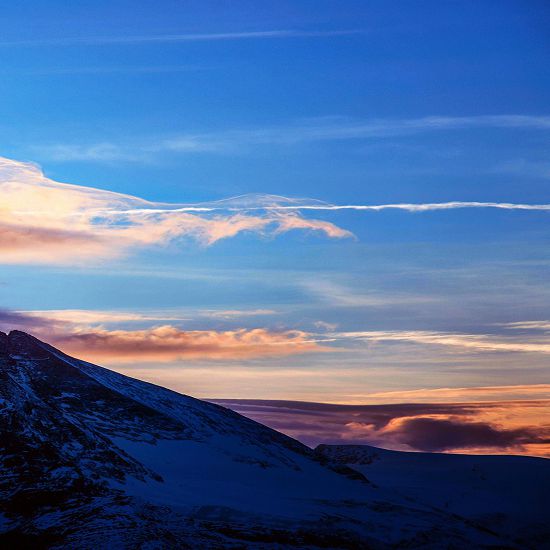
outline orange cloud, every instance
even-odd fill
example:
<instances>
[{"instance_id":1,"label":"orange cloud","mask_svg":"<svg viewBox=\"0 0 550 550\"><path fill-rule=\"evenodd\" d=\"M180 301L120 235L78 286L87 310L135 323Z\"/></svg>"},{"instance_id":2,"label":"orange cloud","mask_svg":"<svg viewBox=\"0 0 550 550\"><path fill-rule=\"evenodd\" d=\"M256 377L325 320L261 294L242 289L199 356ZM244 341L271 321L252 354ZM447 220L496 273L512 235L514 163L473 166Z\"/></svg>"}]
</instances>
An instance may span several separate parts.
<instances>
[{"instance_id":1,"label":"orange cloud","mask_svg":"<svg viewBox=\"0 0 550 550\"><path fill-rule=\"evenodd\" d=\"M184 330L171 324L158 325L159 321L166 322L187 320L173 312L138 313L129 311L71 310L13 311L0 309L0 329L9 330L15 328L29 332L70 354L91 361L114 363L133 363L170 362L182 359L205 360L227 360L277 357L318 352L335 352L339 350L324 345L324 341L316 339L314 335L300 330L272 330L264 328L221 330ZM149 323L156 320L157 325L134 330L105 328L109 325L123 323ZM221 316L256 315L271 313L271 310L231 311L220 311Z\"/></svg>"},{"instance_id":2,"label":"orange cloud","mask_svg":"<svg viewBox=\"0 0 550 550\"><path fill-rule=\"evenodd\" d=\"M108 330L101 328L90 328L73 332L52 334L49 341L69 354L88 360L100 360L112 363L141 362L165 362L183 359L208 360L226 360L277 357L314 352L333 351L312 339L309 334L301 331L285 331L277 332L261 328L226 331L202 330L185 331L169 325L143 330Z\"/></svg>"},{"instance_id":3,"label":"orange cloud","mask_svg":"<svg viewBox=\"0 0 550 550\"><path fill-rule=\"evenodd\" d=\"M113 255L107 241L100 236L89 233L52 228L10 225L0 222L0 263L61 263L74 261L75 257L84 256L94 257L99 255L106 257Z\"/></svg>"},{"instance_id":4,"label":"orange cloud","mask_svg":"<svg viewBox=\"0 0 550 550\"><path fill-rule=\"evenodd\" d=\"M369 393L362 396L362 401L371 403L378 402L389 403L416 402L457 402L488 401L504 399L550 399L550 384L532 384L526 385L485 386L446 388L426 388L410 390L390 391Z\"/></svg>"},{"instance_id":5,"label":"orange cloud","mask_svg":"<svg viewBox=\"0 0 550 550\"><path fill-rule=\"evenodd\" d=\"M549 441L550 430L548 426L532 426L510 427L471 418L465 419L459 416L421 414L392 418L383 428L377 429L372 423L351 422L345 425L349 431L343 436L351 440L362 437L386 440L388 444L405 449L433 452L471 452L475 450L482 453L515 453L524 451L524 445L538 445L540 454L546 454L550 449Z\"/></svg>"},{"instance_id":6,"label":"orange cloud","mask_svg":"<svg viewBox=\"0 0 550 550\"><path fill-rule=\"evenodd\" d=\"M271 209L260 201L255 206L247 203L226 201L217 205L185 205L152 203L135 197L93 188L60 183L47 178L35 165L0 158L0 195L2 199L0 206L0 263L75 263L87 259L110 258L125 254L136 248L162 246L182 238L191 238L207 246L245 232L275 235L293 230L317 231L331 238L350 237L351 233L323 220L307 219L297 212L283 212Z\"/></svg>"},{"instance_id":7,"label":"orange cloud","mask_svg":"<svg viewBox=\"0 0 550 550\"><path fill-rule=\"evenodd\" d=\"M550 400L499 401L482 403L402 403L367 405L345 405L290 401L232 399L218 400L216 402L300 440L311 446L321 443L338 444L368 444L396 450L478 454L520 454L550 457Z\"/></svg>"},{"instance_id":8,"label":"orange cloud","mask_svg":"<svg viewBox=\"0 0 550 550\"><path fill-rule=\"evenodd\" d=\"M353 236L350 232L328 222L319 220L307 220L296 214L282 214L278 213L276 218L277 224L277 233L281 233L295 229L306 229L323 232L330 237L335 238L343 238Z\"/></svg>"}]
</instances>

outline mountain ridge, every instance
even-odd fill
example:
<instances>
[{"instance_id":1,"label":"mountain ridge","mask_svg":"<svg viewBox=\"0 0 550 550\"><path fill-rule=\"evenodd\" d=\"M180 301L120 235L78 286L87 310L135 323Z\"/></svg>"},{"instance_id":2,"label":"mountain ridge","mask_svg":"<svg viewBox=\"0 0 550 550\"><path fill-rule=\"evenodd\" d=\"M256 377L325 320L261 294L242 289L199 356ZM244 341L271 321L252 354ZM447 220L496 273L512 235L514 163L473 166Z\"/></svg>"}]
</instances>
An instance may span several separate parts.
<instances>
[{"instance_id":1,"label":"mountain ridge","mask_svg":"<svg viewBox=\"0 0 550 550\"><path fill-rule=\"evenodd\" d=\"M445 511L404 499L397 492L373 486L359 473L350 476L346 465L333 466L331 460L319 459L311 449L293 439L220 406L208 403L76 359L22 331L13 331L0 337L0 543L32 540L32 547L59 548L170 548L176 547L233 548L392 548L405 544L412 548L440 548L443 543L456 548L502 546L515 547L513 543Z\"/></svg>"}]
</instances>

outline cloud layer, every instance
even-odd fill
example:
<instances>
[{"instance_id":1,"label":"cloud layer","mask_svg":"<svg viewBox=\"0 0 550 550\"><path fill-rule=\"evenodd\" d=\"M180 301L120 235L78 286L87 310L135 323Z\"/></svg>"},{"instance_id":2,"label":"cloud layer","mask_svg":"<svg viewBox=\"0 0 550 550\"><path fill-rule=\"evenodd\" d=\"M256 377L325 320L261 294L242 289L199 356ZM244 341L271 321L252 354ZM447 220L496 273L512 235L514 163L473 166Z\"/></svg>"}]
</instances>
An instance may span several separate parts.
<instances>
[{"instance_id":1,"label":"cloud layer","mask_svg":"<svg viewBox=\"0 0 550 550\"><path fill-rule=\"evenodd\" d=\"M378 405L345 405L284 401L220 399L214 401L249 417L290 435L312 446L322 443L337 444L369 444L397 450L440 452L461 452L487 454L527 454L550 457L550 400L499 401L483 403L402 403Z\"/></svg>"},{"instance_id":2,"label":"cloud layer","mask_svg":"<svg viewBox=\"0 0 550 550\"><path fill-rule=\"evenodd\" d=\"M167 362L185 359L204 360L237 360L268 357L281 357L298 354L331 351L318 343L307 333L300 331L273 331L263 328L230 330L232 331L196 330L186 331L170 325L165 325L144 330L109 330L96 328L65 334L54 335L53 343L68 353L85 359L112 363L145 362Z\"/></svg>"},{"instance_id":3,"label":"cloud layer","mask_svg":"<svg viewBox=\"0 0 550 550\"><path fill-rule=\"evenodd\" d=\"M355 401L370 405L348 405L256 400L217 400L225 405L312 445L323 443L371 444L402 450L489 453L518 453L550 456L550 384L534 384L499 386L431 388L395 391L375 391L355 397ZM237 372L243 367L238 363L249 360L284 357L315 353L334 353L343 349L332 346L334 339L298 330L275 330L263 327L254 328L186 330L177 325L187 319L172 312L139 313L116 311L61 310L25 312L0 311L0 329L17 328L31 332L74 356L95 362L122 365L130 375L139 375L139 365L160 364L154 369L177 380L186 361L203 364L202 378L211 376L217 360L226 369L237 360ZM267 310L236 311L228 310L213 316L217 323L220 318L270 314ZM539 329L540 320L513 324ZM300 375L302 382L317 374L305 369ZM267 379L275 380L277 367ZM212 316L212 311L204 311L205 319ZM151 378L151 371L144 372L146 380ZM374 333L384 340L387 333ZM231 367L231 376L240 376ZM516 343L517 351L525 348ZM485 343L480 351L488 351ZM470 339L466 338L467 349Z\"/></svg>"},{"instance_id":4,"label":"cloud layer","mask_svg":"<svg viewBox=\"0 0 550 550\"><path fill-rule=\"evenodd\" d=\"M231 361L334 351L307 332L296 330L274 330L261 327L257 328L224 330L185 330L173 324L165 324L135 329L108 329L105 325L124 323L139 323L170 320L179 321L183 319L166 315L153 315L117 312L74 310L19 312L0 310L0 329L8 331L15 328L27 331L70 354L82 359L112 364L133 363L163 363L189 359L202 361L219 360ZM235 312L222 312L231 315Z\"/></svg>"},{"instance_id":5,"label":"cloud layer","mask_svg":"<svg viewBox=\"0 0 550 550\"><path fill-rule=\"evenodd\" d=\"M183 358L234 358L281 356L323 351L369 354L374 350L373 346L386 346L393 347L397 344L419 347L438 347L456 354L517 353L546 355L550 353L550 341L548 337L547 321L524 321L504 325L505 334L471 334L430 331L381 331L333 332L334 326L316 323L317 331L275 330L264 327L233 328L241 320L273 316L276 312L267 309L235 310L199 310L185 314L174 310L137 312L133 311L72 310L13 311L0 309L0 329L9 330L16 328L33 332L69 352L86 358L114 363L118 362L173 361ZM231 330L182 330L182 322L197 320L209 327L214 322L232 321ZM380 397L393 400L400 397L422 398L430 395L430 390L422 390L368 394L369 399ZM464 388L447 389L455 398ZM491 394L490 388L485 388L485 393ZM495 393L501 393L498 385Z\"/></svg>"}]
</instances>

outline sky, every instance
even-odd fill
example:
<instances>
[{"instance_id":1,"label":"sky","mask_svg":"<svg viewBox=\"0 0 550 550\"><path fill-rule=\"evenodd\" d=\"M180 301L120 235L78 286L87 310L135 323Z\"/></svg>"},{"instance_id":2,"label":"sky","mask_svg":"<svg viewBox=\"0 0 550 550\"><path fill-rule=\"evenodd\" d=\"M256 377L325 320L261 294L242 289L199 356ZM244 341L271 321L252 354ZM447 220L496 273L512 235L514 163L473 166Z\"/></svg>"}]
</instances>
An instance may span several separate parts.
<instances>
[{"instance_id":1,"label":"sky","mask_svg":"<svg viewBox=\"0 0 550 550\"><path fill-rule=\"evenodd\" d=\"M217 399L311 444L328 440L373 443L406 450L505 452L550 455L550 62L550 8L545 1L407 1L147 2L21 2L3 7L0 23L0 330L24 329L78 357L201 398ZM373 420L378 406L390 407L381 425ZM315 412L303 413L303 402L316 403Z\"/></svg>"}]
</instances>

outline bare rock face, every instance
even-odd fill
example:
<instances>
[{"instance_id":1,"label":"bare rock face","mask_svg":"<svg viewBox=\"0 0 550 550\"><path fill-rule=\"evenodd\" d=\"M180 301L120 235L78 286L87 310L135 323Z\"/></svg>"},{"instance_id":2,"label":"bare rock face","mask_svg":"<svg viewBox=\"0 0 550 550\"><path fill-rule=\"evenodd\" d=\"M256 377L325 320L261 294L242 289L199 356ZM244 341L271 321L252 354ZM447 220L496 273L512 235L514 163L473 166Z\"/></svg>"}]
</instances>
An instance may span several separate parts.
<instances>
[{"instance_id":1,"label":"bare rock face","mask_svg":"<svg viewBox=\"0 0 550 550\"><path fill-rule=\"evenodd\" d=\"M0 547L55 548L361 548L483 548L510 543L447 512L406 500L394 492L371 486L362 475L340 465L337 469L299 442L226 409L80 361L23 332L14 331L7 335L0 332Z\"/></svg>"},{"instance_id":2,"label":"bare rock face","mask_svg":"<svg viewBox=\"0 0 550 550\"><path fill-rule=\"evenodd\" d=\"M9 340L7 334L0 332L0 357L1 357L5 356L8 352L8 348Z\"/></svg>"}]
</instances>

